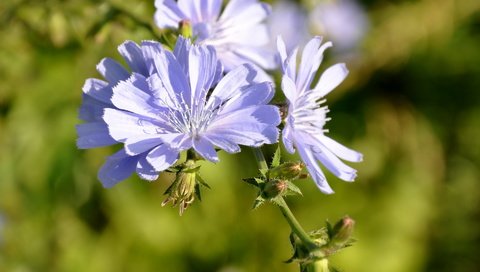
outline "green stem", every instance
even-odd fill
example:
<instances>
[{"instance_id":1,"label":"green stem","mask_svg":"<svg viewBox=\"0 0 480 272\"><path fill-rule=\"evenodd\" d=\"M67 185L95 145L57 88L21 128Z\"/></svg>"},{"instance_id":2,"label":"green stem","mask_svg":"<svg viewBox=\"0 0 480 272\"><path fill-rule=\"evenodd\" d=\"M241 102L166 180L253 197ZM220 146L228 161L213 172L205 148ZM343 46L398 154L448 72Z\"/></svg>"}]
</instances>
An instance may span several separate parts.
<instances>
[{"instance_id":1,"label":"green stem","mask_svg":"<svg viewBox=\"0 0 480 272\"><path fill-rule=\"evenodd\" d=\"M309 249L313 249L317 247L313 241L307 233L303 229L291 211L282 196L277 203L283 215L287 221L293 233L295 233L300 239ZM268 169L268 166L262 151L258 148L253 148L253 150L258 166L260 170L264 169Z\"/></svg>"},{"instance_id":2,"label":"green stem","mask_svg":"<svg viewBox=\"0 0 480 272\"><path fill-rule=\"evenodd\" d=\"M268 166L265 158L263 154L263 153L260 148L254 148L252 149L256 160L259 168L261 170L267 170L268 168Z\"/></svg>"},{"instance_id":3,"label":"green stem","mask_svg":"<svg viewBox=\"0 0 480 272\"><path fill-rule=\"evenodd\" d=\"M311 238L305 231L297 220L293 214L285 201L282 196L277 202L278 205L283 215L287 221L291 228L292 232L296 234L304 244L306 246L310 249L314 249L318 247L316 245Z\"/></svg>"}]
</instances>

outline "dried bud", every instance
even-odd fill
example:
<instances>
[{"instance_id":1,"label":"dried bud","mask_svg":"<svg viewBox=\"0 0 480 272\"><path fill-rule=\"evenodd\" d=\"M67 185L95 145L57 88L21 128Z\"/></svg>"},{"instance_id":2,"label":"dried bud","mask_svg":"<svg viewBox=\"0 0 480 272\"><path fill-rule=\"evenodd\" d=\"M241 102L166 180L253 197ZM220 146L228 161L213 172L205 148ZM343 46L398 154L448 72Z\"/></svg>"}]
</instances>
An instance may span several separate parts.
<instances>
[{"instance_id":1,"label":"dried bud","mask_svg":"<svg viewBox=\"0 0 480 272\"><path fill-rule=\"evenodd\" d=\"M304 167L303 163L299 162L286 162L282 164L269 170L269 177L272 179L278 178L282 178L290 180L298 178L302 173L301 173Z\"/></svg>"},{"instance_id":2,"label":"dried bud","mask_svg":"<svg viewBox=\"0 0 480 272\"><path fill-rule=\"evenodd\" d=\"M196 186L196 172L194 169L194 162L189 160L190 161L185 162L181 170L178 171L175 179L165 193L169 196L162 202L162 206L163 206L170 202L175 206L178 205L180 210L179 212L181 216L188 206L195 200Z\"/></svg>"}]
</instances>

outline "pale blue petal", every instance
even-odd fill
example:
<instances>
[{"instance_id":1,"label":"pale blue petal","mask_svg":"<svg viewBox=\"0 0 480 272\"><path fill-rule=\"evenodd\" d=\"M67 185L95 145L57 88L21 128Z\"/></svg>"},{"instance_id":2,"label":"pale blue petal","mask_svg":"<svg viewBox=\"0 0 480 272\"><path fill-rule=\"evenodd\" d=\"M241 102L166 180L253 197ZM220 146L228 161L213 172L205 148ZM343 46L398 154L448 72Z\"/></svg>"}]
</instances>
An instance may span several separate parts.
<instances>
[{"instance_id":1,"label":"pale blue petal","mask_svg":"<svg viewBox=\"0 0 480 272\"><path fill-rule=\"evenodd\" d=\"M323 97L334 89L345 79L348 74L348 70L344 63L339 63L328 68L321 76L316 86L315 87L314 92L316 92L319 97Z\"/></svg>"},{"instance_id":2,"label":"pale blue petal","mask_svg":"<svg viewBox=\"0 0 480 272\"><path fill-rule=\"evenodd\" d=\"M300 143L297 143L297 149L302 160L305 164L312 178L318 187L323 193L327 194L331 194L334 192L328 183L325 176L322 171L318 165L316 160L313 155L312 152Z\"/></svg>"},{"instance_id":3,"label":"pale blue petal","mask_svg":"<svg viewBox=\"0 0 480 272\"><path fill-rule=\"evenodd\" d=\"M229 42L241 46L248 46L253 47L257 47L257 50L260 49L259 47L266 45L270 42L270 34L267 25L263 24L259 24L253 25L247 27L243 23L241 28L235 31L235 35L231 35L229 38ZM233 48L233 50L236 51L238 47Z\"/></svg>"},{"instance_id":4,"label":"pale blue petal","mask_svg":"<svg viewBox=\"0 0 480 272\"><path fill-rule=\"evenodd\" d=\"M212 162L218 162L219 160L217 154L213 145L207 140L202 137L195 137L193 141L193 147L197 153L203 157L203 158Z\"/></svg>"},{"instance_id":5,"label":"pale blue petal","mask_svg":"<svg viewBox=\"0 0 480 272\"><path fill-rule=\"evenodd\" d=\"M126 139L124 147L127 154L132 156L140 154L150 150L159 145L163 143L163 141L157 136L159 135L153 135L145 134L143 135L131 137Z\"/></svg>"},{"instance_id":6,"label":"pale blue petal","mask_svg":"<svg viewBox=\"0 0 480 272\"><path fill-rule=\"evenodd\" d=\"M325 148L315 147L317 148L312 148L313 153L316 159L320 161L326 168L336 176L342 180L352 182L356 177L356 170L350 167L345 164L329 150Z\"/></svg>"},{"instance_id":7,"label":"pale blue petal","mask_svg":"<svg viewBox=\"0 0 480 272\"><path fill-rule=\"evenodd\" d=\"M143 75L148 77L149 73L146 65L141 48L134 42L130 41L127 41L118 47L119 52L123 57L132 71Z\"/></svg>"},{"instance_id":8,"label":"pale blue petal","mask_svg":"<svg viewBox=\"0 0 480 272\"><path fill-rule=\"evenodd\" d=\"M243 126L245 127L228 128L230 127L217 128L208 132L208 135L217 135L222 138L231 142L234 143L247 146L258 147L264 144L272 144L278 142L279 133L277 128L273 126Z\"/></svg>"},{"instance_id":9,"label":"pale blue petal","mask_svg":"<svg viewBox=\"0 0 480 272\"><path fill-rule=\"evenodd\" d=\"M226 26L234 28L235 27L244 27L256 24L266 19L271 12L271 8L268 4L250 0L230 0L226 6L225 9L220 17L220 21Z\"/></svg>"},{"instance_id":10,"label":"pale blue petal","mask_svg":"<svg viewBox=\"0 0 480 272\"><path fill-rule=\"evenodd\" d=\"M294 82L287 76L283 76L282 78L281 87L284 94L290 104L296 103L295 102L297 98L297 89Z\"/></svg>"},{"instance_id":11,"label":"pale blue petal","mask_svg":"<svg viewBox=\"0 0 480 272\"><path fill-rule=\"evenodd\" d=\"M206 94L211 87L214 79L215 79L217 60L216 56L215 51L212 47L208 46L204 47L192 46L189 53L189 72L191 91L191 97L185 98L192 108L194 103L199 103L203 105L205 101Z\"/></svg>"},{"instance_id":12,"label":"pale blue petal","mask_svg":"<svg viewBox=\"0 0 480 272\"><path fill-rule=\"evenodd\" d=\"M257 146L268 143L268 144L278 142L278 129L275 127L279 124L280 120L279 112L277 107L269 105L263 105L261 106L255 106L227 114L223 115L220 120L215 120L210 126L208 130L208 135L218 135L235 143L250 146Z\"/></svg>"},{"instance_id":13,"label":"pale blue petal","mask_svg":"<svg viewBox=\"0 0 480 272\"><path fill-rule=\"evenodd\" d=\"M257 106L252 106L245 108L232 112L227 113L217 117L210 125L210 128L233 127L240 127L245 125L259 126L268 125L277 126L281 121L281 119L278 107L271 105L261 105Z\"/></svg>"},{"instance_id":14,"label":"pale blue petal","mask_svg":"<svg viewBox=\"0 0 480 272\"><path fill-rule=\"evenodd\" d=\"M135 114L120 110L107 108L104 112L103 119L107 124L110 136L114 139L120 142L124 142L128 138L142 135L147 134L157 134L159 131L159 125L152 120Z\"/></svg>"},{"instance_id":15,"label":"pale blue petal","mask_svg":"<svg viewBox=\"0 0 480 272\"><path fill-rule=\"evenodd\" d=\"M160 172L165 170L171 166L178 160L179 156L179 152L176 150L170 148L166 145L164 144L159 146L158 146L149 152L146 158L148 162L156 171Z\"/></svg>"},{"instance_id":16,"label":"pale blue petal","mask_svg":"<svg viewBox=\"0 0 480 272\"><path fill-rule=\"evenodd\" d=\"M155 0L155 6L157 9L154 15L154 19L156 24L159 28L177 28L180 21L187 18L183 12L179 8L176 2L172 0Z\"/></svg>"},{"instance_id":17,"label":"pale blue petal","mask_svg":"<svg viewBox=\"0 0 480 272\"><path fill-rule=\"evenodd\" d=\"M160 109L153 105L153 97L144 90L137 88L138 84L134 84L132 81L139 79L138 74L134 74L128 81L122 81L117 84L113 89L113 94L111 100L112 102L117 108L135 113L153 118L157 118ZM144 85L148 86L148 84L144 81Z\"/></svg>"},{"instance_id":18,"label":"pale blue petal","mask_svg":"<svg viewBox=\"0 0 480 272\"><path fill-rule=\"evenodd\" d=\"M239 146L236 143L229 140L219 134L208 133L203 135L202 136L209 140L212 144L229 153L236 153L241 151Z\"/></svg>"},{"instance_id":19,"label":"pale blue petal","mask_svg":"<svg viewBox=\"0 0 480 272\"><path fill-rule=\"evenodd\" d=\"M154 59L158 53L159 54L164 50L161 43L154 41L142 41L141 46L142 51L144 59L148 74L149 75L156 73L156 67L155 69Z\"/></svg>"},{"instance_id":20,"label":"pale blue petal","mask_svg":"<svg viewBox=\"0 0 480 272\"><path fill-rule=\"evenodd\" d=\"M178 104L177 95L170 89L165 88L164 84L162 80L159 75L155 73L151 76L148 79L149 88L153 97L156 98L151 102L158 107L164 108L162 107L178 110L182 110Z\"/></svg>"},{"instance_id":21,"label":"pale blue petal","mask_svg":"<svg viewBox=\"0 0 480 272\"><path fill-rule=\"evenodd\" d=\"M284 74L286 74L287 69L286 64L286 62L288 55L285 43L283 40L284 39L280 36L278 36L277 39L277 50L279 55L282 72Z\"/></svg>"},{"instance_id":22,"label":"pale blue petal","mask_svg":"<svg viewBox=\"0 0 480 272\"><path fill-rule=\"evenodd\" d=\"M235 50L223 51L219 52L219 58L221 59L224 66L225 70L229 71L235 68L240 64L248 63L252 63L261 67L267 70L272 70L276 68L277 64L275 57L275 52L266 47L250 46L249 45L235 44L234 46Z\"/></svg>"},{"instance_id":23,"label":"pale blue petal","mask_svg":"<svg viewBox=\"0 0 480 272\"><path fill-rule=\"evenodd\" d=\"M242 91L245 87L250 85L254 83L258 83L267 81L271 81L268 75L264 71L257 67L253 65L249 64L243 64L228 73L223 77L215 88L211 95L206 107L210 109L214 109L224 102L232 97L240 95Z\"/></svg>"},{"instance_id":24,"label":"pale blue petal","mask_svg":"<svg viewBox=\"0 0 480 272\"><path fill-rule=\"evenodd\" d=\"M361 162L363 159L363 155L360 153L346 147L334 140L326 136L322 135L316 135L325 148L327 148L331 151L337 156L342 159L353 162Z\"/></svg>"},{"instance_id":25,"label":"pale blue petal","mask_svg":"<svg viewBox=\"0 0 480 272\"><path fill-rule=\"evenodd\" d=\"M143 154L138 157L137 167L136 165L136 171L139 177L142 179L150 181L154 181L158 179L159 175L158 171L157 171L147 162L146 158L146 154Z\"/></svg>"},{"instance_id":26,"label":"pale blue petal","mask_svg":"<svg viewBox=\"0 0 480 272\"><path fill-rule=\"evenodd\" d=\"M284 129L282 131L282 140L285 147L288 153L293 154L295 151L293 141L293 136L292 131L289 125L285 125Z\"/></svg>"},{"instance_id":27,"label":"pale blue petal","mask_svg":"<svg viewBox=\"0 0 480 272\"><path fill-rule=\"evenodd\" d=\"M112 187L117 183L126 179L135 171L138 157L128 156L123 149L113 155L107 158L107 160L101 168L98 173L98 177L101 182L106 189Z\"/></svg>"},{"instance_id":28,"label":"pale blue petal","mask_svg":"<svg viewBox=\"0 0 480 272\"><path fill-rule=\"evenodd\" d=\"M180 133L170 133L166 134L159 134L158 137L166 144L173 149L178 150L186 150L192 147L192 143L191 138L188 134Z\"/></svg>"},{"instance_id":29,"label":"pale blue petal","mask_svg":"<svg viewBox=\"0 0 480 272\"><path fill-rule=\"evenodd\" d=\"M77 125L76 128L78 136L77 143L77 147L81 149L85 149L106 146L116 144L114 143L118 143L109 135L107 125L102 122L94 122L90 123L86 123Z\"/></svg>"},{"instance_id":30,"label":"pale blue petal","mask_svg":"<svg viewBox=\"0 0 480 272\"><path fill-rule=\"evenodd\" d=\"M154 57L154 61L159 77L162 81L164 88L168 90L169 93L174 93L178 96L176 98L180 104L184 103L186 99L191 97L191 92L189 84L185 74L183 73L183 69L175 58L175 56L170 52L164 50L158 54Z\"/></svg>"},{"instance_id":31,"label":"pale blue petal","mask_svg":"<svg viewBox=\"0 0 480 272\"><path fill-rule=\"evenodd\" d=\"M195 23L200 22L206 22L216 20L218 16L222 4L222 0L179 0L178 3L179 8L184 12L187 17L191 19L191 21Z\"/></svg>"},{"instance_id":32,"label":"pale blue petal","mask_svg":"<svg viewBox=\"0 0 480 272\"><path fill-rule=\"evenodd\" d=\"M90 122L101 121L103 115L104 109L109 107L113 107L113 105L105 103L95 99L88 95L84 94L82 96L82 102L81 106L79 110L79 118L85 121Z\"/></svg>"},{"instance_id":33,"label":"pale blue petal","mask_svg":"<svg viewBox=\"0 0 480 272\"><path fill-rule=\"evenodd\" d=\"M97 65L97 69L100 74L111 84L115 84L119 81L127 79L130 76L128 71L116 61L110 58L105 58Z\"/></svg>"},{"instance_id":34,"label":"pale blue petal","mask_svg":"<svg viewBox=\"0 0 480 272\"><path fill-rule=\"evenodd\" d=\"M173 53L178 62L182 68L184 74L188 76L189 74L189 53L191 46L191 42L189 39L185 39L182 35L178 36L177 41L175 45Z\"/></svg>"},{"instance_id":35,"label":"pale blue petal","mask_svg":"<svg viewBox=\"0 0 480 272\"><path fill-rule=\"evenodd\" d=\"M97 100L107 104L111 105L111 101L110 100L112 93L112 91L110 85L106 82L102 80L92 78L88 78L85 82L82 88L83 93Z\"/></svg>"},{"instance_id":36,"label":"pale blue petal","mask_svg":"<svg viewBox=\"0 0 480 272\"><path fill-rule=\"evenodd\" d=\"M224 114L241 109L248 107L257 105L266 104L271 100L274 94L273 83L269 82L265 82L257 84L253 84L245 88L240 96L234 97L224 104L217 114Z\"/></svg>"},{"instance_id":37,"label":"pale blue petal","mask_svg":"<svg viewBox=\"0 0 480 272\"><path fill-rule=\"evenodd\" d=\"M323 51L319 54L319 48L322 42L322 38L317 36L310 40L306 45L303 51L299 69L298 67L298 72L296 80L296 84L299 90L305 90L309 89L311 83L313 78L314 77L319 66L323 55Z\"/></svg>"}]
</instances>

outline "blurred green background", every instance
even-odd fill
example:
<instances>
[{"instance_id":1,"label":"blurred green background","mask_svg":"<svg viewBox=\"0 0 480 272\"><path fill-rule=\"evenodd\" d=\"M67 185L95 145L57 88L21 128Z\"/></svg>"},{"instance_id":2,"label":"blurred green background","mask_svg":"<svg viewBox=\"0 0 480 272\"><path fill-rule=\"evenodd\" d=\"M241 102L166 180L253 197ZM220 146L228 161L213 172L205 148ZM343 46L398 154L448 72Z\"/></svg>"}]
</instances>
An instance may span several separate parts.
<instances>
[{"instance_id":1,"label":"blurred green background","mask_svg":"<svg viewBox=\"0 0 480 272\"><path fill-rule=\"evenodd\" d=\"M292 254L288 240L289 228L277 208L267 204L252 212L255 190L239 180L256 174L256 165L249 150L235 155L220 153L220 164L203 163L201 172L212 188L203 192L203 202L197 202L180 218L176 208L162 207L163 193L173 177L164 173L158 182L148 183L135 176L107 190L97 181L96 174L104 159L116 149L77 150L75 127L83 83L87 77L99 77L94 68L101 58L108 56L120 60L116 47L126 39L137 41L155 38L153 1L139 0L122 1L48 0L1 0L0 8L0 271L297 271L296 264L283 264ZM332 263L341 270L355 272L480 271L480 0L364 0L360 2L369 20L369 27L353 58L327 51L327 64L345 60L351 72L346 81L328 97L331 121L326 125L332 137L364 154L364 162L352 165L360 171L356 183L345 183L328 174L329 182L337 193L329 196L321 194L312 181L299 181L304 197L287 199L294 213L307 230L323 227L325 219L336 220L347 214L358 222L354 235L358 242L333 258ZM311 0L301 2L307 10L317 3Z\"/></svg>"}]
</instances>

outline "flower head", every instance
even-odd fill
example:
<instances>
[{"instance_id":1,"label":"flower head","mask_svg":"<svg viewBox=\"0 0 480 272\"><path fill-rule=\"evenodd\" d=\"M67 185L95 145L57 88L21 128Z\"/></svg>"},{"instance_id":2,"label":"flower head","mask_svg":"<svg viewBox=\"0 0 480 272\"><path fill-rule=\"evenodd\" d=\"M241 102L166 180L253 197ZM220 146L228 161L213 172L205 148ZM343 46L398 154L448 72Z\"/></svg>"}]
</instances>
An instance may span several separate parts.
<instances>
[{"instance_id":1,"label":"flower head","mask_svg":"<svg viewBox=\"0 0 480 272\"><path fill-rule=\"evenodd\" d=\"M357 1L353 0L338 0L336 1L323 1L317 5L310 14L309 19L315 33L325 36L332 40L336 46L335 48L340 51L350 51L358 46L368 30L369 24L368 18L365 12Z\"/></svg>"},{"instance_id":2,"label":"flower head","mask_svg":"<svg viewBox=\"0 0 480 272\"><path fill-rule=\"evenodd\" d=\"M322 39L318 37L312 38L304 48L298 71L297 70L297 48L288 56L283 40L279 37L277 43L282 65L283 76L282 81L282 89L287 99L288 107L288 114L285 121L285 126L282 133L283 142L288 152L293 153L297 150L313 179L321 191L325 193L334 193L326 179L317 162L319 161L336 176L346 181L353 181L356 176L356 170L344 164L339 158L349 161L358 162L362 160L362 154L347 148L325 135L324 125L329 119L327 117L328 107L320 105L325 102L324 97L344 80L348 72L344 64L336 64L326 70L321 76L318 82L312 89L312 82L323 57L324 50L332 45L328 42L321 45Z\"/></svg>"},{"instance_id":3,"label":"flower head","mask_svg":"<svg viewBox=\"0 0 480 272\"><path fill-rule=\"evenodd\" d=\"M299 44L303 45L310 39L310 35L307 18L307 13L298 2L286 0L282 0L276 2L272 7L272 12L267 21L270 29L270 35L271 39L269 46L275 50L276 48L276 37L282 36L286 44L287 51L289 51Z\"/></svg>"},{"instance_id":4,"label":"flower head","mask_svg":"<svg viewBox=\"0 0 480 272\"><path fill-rule=\"evenodd\" d=\"M265 47L269 42L269 38L267 27L263 22L270 12L270 6L264 3L261 3L256 0L230 0L222 11L222 0L179 0L178 2L171 0L155 0L155 6L157 10L155 14L155 21L158 27L163 28L178 28L180 22L188 20L193 28L193 35L196 39L196 43L210 45L214 47L219 58L227 71L231 70L237 66L246 62L256 64L266 69L271 69L275 67L275 63L274 54Z\"/></svg>"},{"instance_id":5,"label":"flower head","mask_svg":"<svg viewBox=\"0 0 480 272\"><path fill-rule=\"evenodd\" d=\"M124 148L109 158L98 174L104 186L110 187L136 171L142 179L153 180L158 177L158 173L170 167L178 160L180 152L192 148L202 157L213 162L218 162L215 146L230 153L240 152L239 145L256 146L277 141L278 131L276 127L280 121L278 108L267 104L273 96L272 84L264 72L248 64L241 65L224 76L222 67L216 56L215 50L211 46L191 45L189 40L179 37L173 52L165 50L160 44L153 42L143 42L141 48L142 54L135 55L135 63L145 65L144 73L133 72L127 76L116 81L106 89L96 89L95 94L102 95L105 99L101 101L89 93L87 98L102 102L102 106L92 111L84 105L82 109L92 115L102 126L102 133L93 133L82 126L95 123L89 119L83 119L88 122L78 127L79 147L88 148L120 142L124 144ZM99 138L98 143L93 145L83 144L83 139L94 139ZM102 74L109 75L118 71L108 69Z\"/></svg>"}]
</instances>

